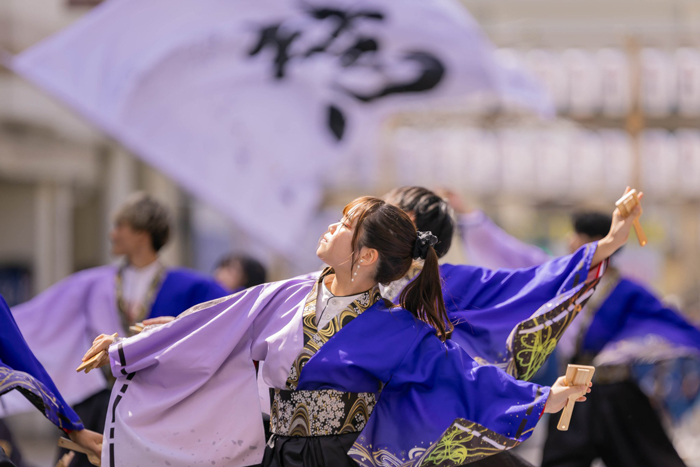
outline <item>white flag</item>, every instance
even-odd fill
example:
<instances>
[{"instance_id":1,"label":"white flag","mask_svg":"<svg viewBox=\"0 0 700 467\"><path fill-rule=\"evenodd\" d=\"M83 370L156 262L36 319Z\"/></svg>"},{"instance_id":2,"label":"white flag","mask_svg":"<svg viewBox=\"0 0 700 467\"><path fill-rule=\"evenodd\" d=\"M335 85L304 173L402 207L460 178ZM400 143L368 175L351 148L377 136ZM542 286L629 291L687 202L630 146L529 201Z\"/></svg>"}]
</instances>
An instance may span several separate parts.
<instances>
[{"instance_id":1,"label":"white flag","mask_svg":"<svg viewBox=\"0 0 700 467\"><path fill-rule=\"evenodd\" d=\"M280 252L289 252L305 232L307 221L314 215L325 183L340 176L356 178L358 186L367 186L367 178L382 176L372 172L378 129L384 117L399 110L483 102L509 103L546 113L549 102L541 89L517 69L505 68L494 59L492 47L457 0L111 0L96 8L73 26L16 57L10 65L18 73L60 99L147 162L174 179L189 191L223 211L242 227Z\"/></svg>"}]
</instances>

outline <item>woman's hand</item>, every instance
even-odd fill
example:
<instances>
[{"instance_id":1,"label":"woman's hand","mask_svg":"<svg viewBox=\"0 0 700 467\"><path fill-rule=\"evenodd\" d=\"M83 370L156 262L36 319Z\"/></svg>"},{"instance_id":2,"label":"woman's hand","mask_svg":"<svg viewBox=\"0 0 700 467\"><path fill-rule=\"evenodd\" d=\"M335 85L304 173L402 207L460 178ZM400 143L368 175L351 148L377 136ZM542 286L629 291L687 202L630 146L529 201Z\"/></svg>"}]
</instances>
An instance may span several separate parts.
<instances>
[{"instance_id":1,"label":"woman's hand","mask_svg":"<svg viewBox=\"0 0 700 467\"><path fill-rule=\"evenodd\" d=\"M86 373L93 369L103 366L109 363L109 356L107 350L114 341L116 337L116 334L112 335L106 335L102 334L93 341L93 345L91 347L86 353L82 359L83 362L86 362L97 355L104 350L104 352L97 361L93 362L86 370Z\"/></svg>"},{"instance_id":2,"label":"woman's hand","mask_svg":"<svg viewBox=\"0 0 700 467\"><path fill-rule=\"evenodd\" d=\"M103 435L93 431L85 429L78 431L74 431L69 434L71 440L95 455L98 460L101 456L103 437Z\"/></svg>"},{"instance_id":3,"label":"woman's hand","mask_svg":"<svg viewBox=\"0 0 700 467\"><path fill-rule=\"evenodd\" d=\"M637 204L628 217L623 217L617 208L613 211L611 227L609 233L602 239L598 241L598 246L592 261L592 266L596 266L603 261L608 258L627 242L632 227L635 220L638 220L642 213L641 204ZM643 194L641 191L638 195L639 200L643 199ZM626 187L625 194L630 191L630 187Z\"/></svg>"},{"instance_id":4,"label":"woman's hand","mask_svg":"<svg viewBox=\"0 0 700 467\"><path fill-rule=\"evenodd\" d=\"M576 400L578 402L582 402L586 400L585 394L590 393L591 391L592 383L589 383L588 386L583 385L577 386L567 386L565 383L565 379L563 376L558 378L551 388L549 396L544 409L546 413L556 413L563 409L566 404L566 402L570 396L578 396Z\"/></svg>"}]
</instances>

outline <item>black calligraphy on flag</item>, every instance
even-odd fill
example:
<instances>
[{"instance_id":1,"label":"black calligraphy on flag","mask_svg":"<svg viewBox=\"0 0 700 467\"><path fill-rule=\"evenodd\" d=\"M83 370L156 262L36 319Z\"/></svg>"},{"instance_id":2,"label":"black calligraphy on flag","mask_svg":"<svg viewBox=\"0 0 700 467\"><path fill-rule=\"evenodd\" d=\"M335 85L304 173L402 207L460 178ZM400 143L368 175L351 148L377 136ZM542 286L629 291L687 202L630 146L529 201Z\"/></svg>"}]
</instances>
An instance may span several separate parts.
<instances>
[{"instance_id":1,"label":"black calligraphy on flag","mask_svg":"<svg viewBox=\"0 0 700 467\"><path fill-rule=\"evenodd\" d=\"M271 69L274 80L284 80L287 76L287 68L291 60L305 60L317 54L328 54L334 56L341 68L348 69L355 67L369 67L384 78L384 86L373 92L363 93L335 85L341 91L362 103L368 103L396 94L425 92L435 88L444 79L445 67L441 60L432 53L422 50L408 50L402 53L401 60L411 62L420 69L415 77L401 81L393 81L386 76L387 65L382 64L382 49L380 41L377 37L371 37L357 28L359 23L369 23L378 28L382 26L386 15L378 10L359 10L355 11L332 8L307 8L303 11L316 21L333 21L334 25L326 37L300 51L292 51L292 45L304 36L305 31L300 28L290 27L282 22L262 26L257 30L258 40L248 53L250 57L258 56L264 49L272 49L274 57ZM326 111L328 129L337 141L341 141L345 133L346 117L340 105L329 103ZM334 47L341 37L350 44L339 51ZM371 54L373 59L367 63L361 59Z\"/></svg>"}]
</instances>

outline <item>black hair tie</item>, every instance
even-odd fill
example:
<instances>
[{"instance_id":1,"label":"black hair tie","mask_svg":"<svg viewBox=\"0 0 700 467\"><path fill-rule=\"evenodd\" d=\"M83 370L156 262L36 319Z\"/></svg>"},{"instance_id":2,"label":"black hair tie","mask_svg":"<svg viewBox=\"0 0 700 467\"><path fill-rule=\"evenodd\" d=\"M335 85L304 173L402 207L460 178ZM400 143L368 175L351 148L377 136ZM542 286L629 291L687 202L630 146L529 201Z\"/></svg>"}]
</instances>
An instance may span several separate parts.
<instances>
[{"instance_id":1,"label":"black hair tie","mask_svg":"<svg viewBox=\"0 0 700 467\"><path fill-rule=\"evenodd\" d=\"M430 247L434 247L438 242L438 238L429 231L418 231L416 241L414 245L413 254L413 259L426 259L428 252Z\"/></svg>"}]
</instances>

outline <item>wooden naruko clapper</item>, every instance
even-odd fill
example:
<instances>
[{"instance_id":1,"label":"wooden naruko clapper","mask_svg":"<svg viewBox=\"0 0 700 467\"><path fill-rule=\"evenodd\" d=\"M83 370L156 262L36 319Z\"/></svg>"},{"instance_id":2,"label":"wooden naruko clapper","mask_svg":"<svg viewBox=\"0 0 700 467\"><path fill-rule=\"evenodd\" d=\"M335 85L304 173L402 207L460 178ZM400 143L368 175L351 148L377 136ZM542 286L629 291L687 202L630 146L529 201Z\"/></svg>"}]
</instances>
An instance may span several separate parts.
<instances>
[{"instance_id":1,"label":"wooden naruko clapper","mask_svg":"<svg viewBox=\"0 0 700 467\"><path fill-rule=\"evenodd\" d=\"M595 367L591 366L581 365L569 364L566 371L565 380L567 386L574 386L585 385L587 388L592 379L593 375L595 371ZM574 395L569 397L564 408L559 421L556 428L561 431L567 431L569 428L574 406L579 396Z\"/></svg>"}]
</instances>

